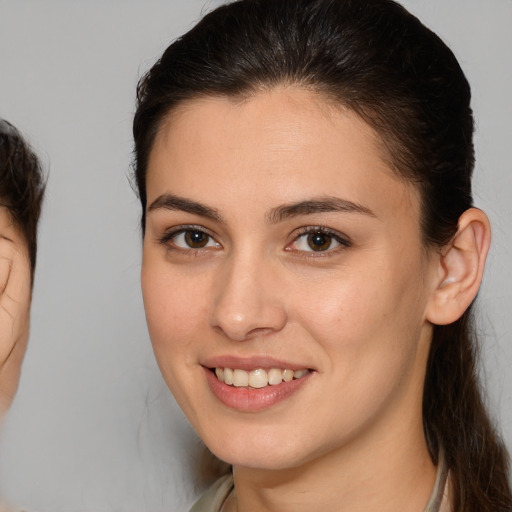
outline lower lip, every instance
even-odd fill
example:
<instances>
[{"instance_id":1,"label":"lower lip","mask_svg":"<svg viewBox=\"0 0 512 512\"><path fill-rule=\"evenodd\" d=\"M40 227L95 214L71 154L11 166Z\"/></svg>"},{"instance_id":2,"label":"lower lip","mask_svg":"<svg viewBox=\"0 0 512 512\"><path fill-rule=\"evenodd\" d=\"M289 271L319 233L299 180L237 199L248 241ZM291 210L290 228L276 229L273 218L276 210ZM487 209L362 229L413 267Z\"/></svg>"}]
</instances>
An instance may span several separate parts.
<instances>
[{"instance_id":1,"label":"lower lip","mask_svg":"<svg viewBox=\"0 0 512 512\"><path fill-rule=\"evenodd\" d=\"M221 382L210 369L204 367L208 384L212 392L220 402L230 408L245 412L255 412L269 408L292 396L308 381L312 374L311 372L301 378L275 385L257 389L253 388L239 387L231 386Z\"/></svg>"}]
</instances>

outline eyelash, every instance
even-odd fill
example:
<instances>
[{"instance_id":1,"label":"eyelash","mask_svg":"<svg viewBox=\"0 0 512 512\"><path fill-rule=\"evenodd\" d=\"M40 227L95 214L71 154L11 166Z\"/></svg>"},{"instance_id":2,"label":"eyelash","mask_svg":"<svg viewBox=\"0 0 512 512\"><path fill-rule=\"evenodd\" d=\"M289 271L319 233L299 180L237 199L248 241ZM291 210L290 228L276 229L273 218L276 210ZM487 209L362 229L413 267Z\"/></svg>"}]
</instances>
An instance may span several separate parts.
<instances>
[{"instance_id":1,"label":"eyelash","mask_svg":"<svg viewBox=\"0 0 512 512\"><path fill-rule=\"evenodd\" d=\"M345 236L336 231L330 229L323 226L306 226L301 228L294 235L292 242L288 244L284 250L292 252L291 246L296 243L303 237L318 234L327 235L340 245L331 249L330 247L324 250L316 251L299 250L295 251L306 258L327 257L341 250L352 247L351 241ZM172 243L173 239L176 239L179 235L194 232L202 233L210 239L207 243L211 240L215 241L216 246L221 246L215 239L204 227L196 225L187 225L174 228L164 233L158 240L161 245L165 245L169 250L191 254L199 254L206 250L210 250L211 246L196 248L191 247L187 248L180 247Z\"/></svg>"}]
</instances>

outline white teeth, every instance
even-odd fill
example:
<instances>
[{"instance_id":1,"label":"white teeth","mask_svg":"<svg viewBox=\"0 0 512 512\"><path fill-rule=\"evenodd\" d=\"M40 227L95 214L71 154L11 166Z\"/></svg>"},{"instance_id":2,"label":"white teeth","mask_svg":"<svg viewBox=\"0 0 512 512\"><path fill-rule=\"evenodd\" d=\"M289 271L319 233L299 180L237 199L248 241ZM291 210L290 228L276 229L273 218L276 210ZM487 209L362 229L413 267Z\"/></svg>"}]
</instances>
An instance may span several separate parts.
<instances>
[{"instance_id":1,"label":"white teeth","mask_svg":"<svg viewBox=\"0 0 512 512\"><path fill-rule=\"evenodd\" d=\"M295 379L300 379L310 372L306 369L296 370L273 368L267 371L263 369L256 369L250 372L244 370L238 369L223 368L217 367L215 373L219 381L223 382L228 385L239 387L263 388L269 385L274 386L281 384L283 382L289 382Z\"/></svg>"},{"instance_id":2,"label":"white teeth","mask_svg":"<svg viewBox=\"0 0 512 512\"><path fill-rule=\"evenodd\" d=\"M283 379L283 374L284 372L279 369L274 368L268 371L268 384L271 385L276 385L281 384L281 383ZM290 370L286 370L284 371L288 371Z\"/></svg>"},{"instance_id":3,"label":"white teeth","mask_svg":"<svg viewBox=\"0 0 512 512\"><path fill-rule=\"evenodd\" d=\"M253 388L262 388L268 385L268 376L266 371L262 369L258 369L250 372L248 379L248 385Z\"/></svg>"},{"instance_id":4,"label":"white teeth","mask_svg":"<svg viewBox=\"0 0 512 512\"><path fill-rule=\"evenodd\" d=\"M293 381L294 373L292 370L286 369L283 372L283 380L286 382L290 382L292 379Z\"/></svg>"},{"instance_id":5,"label":"white teeth","mask_svg":"<svg viewBox=\"0 0 512 512\"><path fill-rule=\"evenodd\" d=\"M225 368L224 371L224 383L228 385L233 385L233 370L228 368Z\"/></svg>"},{"instance_id":6,"label":"white teeth","mask_svg":"<svg viewBox=\"0 0 512 512\"><path fill-rule=\"evenodd\" d=\"M248 372L239 369L235 369L234 371L233 369L233 385L236 387L245 387L249 385L249 376Z\"/></svg>"}]
</instances>

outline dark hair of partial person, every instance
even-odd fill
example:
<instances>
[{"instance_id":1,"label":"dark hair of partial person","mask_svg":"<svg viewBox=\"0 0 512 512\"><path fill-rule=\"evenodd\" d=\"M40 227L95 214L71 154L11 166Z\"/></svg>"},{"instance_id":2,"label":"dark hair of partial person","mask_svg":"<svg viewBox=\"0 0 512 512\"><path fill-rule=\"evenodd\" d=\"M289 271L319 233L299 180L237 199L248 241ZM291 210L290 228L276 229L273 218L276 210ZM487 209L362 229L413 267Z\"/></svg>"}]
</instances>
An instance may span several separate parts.
<instances>
[{"instance_id":1,"label":"dark hair of partial person","mask_svg":"<svg viewBox=\"0 0 512 512\"><path fill-rule=\"evenodd\" d=\"M170 113L182 102L207 96L244 97L279 86L297 86L317 93L356 113L380 135L388 162L399 176L415 185L421 194L421 227L425 247L444 247L457 232L459 215L472 206L471 178L474 165L473 124L469 85L452 51L414 16L392 0L240 0L220 7L208 14L191 30L168 47L161 58L139 82L133 130L135 146L133 167L142 209L142 228L144 233L146 201L146 176L148 160L157 132ZM473 325L472 307L452 325L435 326L427 369L423 400L424 432L433 462L437 464L441 446L451 476L454 512L495 512L512 510L508 454L486 411L478 376L478 346Z\"/></svg>"},{"instance_id":2,"label":"dark hair of partial person","mask_svg":"<svg viewBox=\"0 0 512 512\"><path fill-rule=\"evenodd\" d=\"M16 128L7 121L0 119L0 205L8 209L17 227L22 232L27 244L31 268L32 278L35 270L37 247L37 227L40 215L45 185L45 181L39 160L33 151Z\"/></svg>"}]
</instances>

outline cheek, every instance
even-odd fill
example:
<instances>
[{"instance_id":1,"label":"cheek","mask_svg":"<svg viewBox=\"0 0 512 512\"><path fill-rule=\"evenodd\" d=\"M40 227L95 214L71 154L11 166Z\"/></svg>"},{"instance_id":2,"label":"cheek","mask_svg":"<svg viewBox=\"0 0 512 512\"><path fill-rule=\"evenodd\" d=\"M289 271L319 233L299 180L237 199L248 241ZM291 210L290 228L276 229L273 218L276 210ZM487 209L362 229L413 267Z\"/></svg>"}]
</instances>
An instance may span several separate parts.
<instances>
[{"instance_id":1,"label":"cheek","mask_svg":"<svg viewBox=\"0 0 512 512\"><path fill-rule=\"evenodd\" d=\"M326 403L323 413L338 430L346 433L364 426L396 397L418 389L423 378L418 356L423 324L423 308L418 286L411 286L413 274L405 276L381 266L378 273L368 271L338 279L337 283L333 283L310 287L306 300L296 302L296 317L311 339L320 346L323 354L321 371L322 377L333 394L332 402L338 403L339 407L335 408ZM301 295L297 289L294 297Z\"/></svg>"},{"instance_id":2,"label":"cheek","mask_svg":"<svg viewBox=\"0 0 512 512\"><path fill-rule=\"evenodd\" d=\"M197 351L193 349L205 341L204 328L207 313L204 286L192 279L184 279L169 272L168 266L158 261L152 262L150 258L145 258L142 265L141 284L148 329L156 359L163 377L178 403L189 418L194 417L194 397L199 395L197 374L199 367L195 355Z\"/></svg>"},{"instance_id":3,"label":"cheek","mask_svg":"<svg viewBox=\"0 0 512 512\"><path fill-rule=\"evenodd\" d=\"M358 268L351 267L350 271L320 280L310 280L287 294L295 298L294 317L324 349L329 358L329 365L346 367L351 374L356 370L382 364L387 361L392 365L400 364L398 360L413 356L420 330L425 321L423 316L425 304L424 287L421 281L422 271L416 263L407 268L397 269L390 260L383 259L379 265L362 265Z\"/></svg>"},{"instance_id":4,"label":"cheek","mask_svg":"<svg viewBox=\"0 0 512 512\"><path fill-rule=\"evenodd\" d=\"M151 340L158 358L172 354L177 354L193 340L198 338L198 332L205 323L208 312L204 280L190 275L185 278L177 273L171 273L166 266L148 258L143 261L141 280L142 291L147 322Z\"/></svg>"},{"instance_id":5,"label":"cheek","mask_svg":"<svg viewBox=\"0 0 512 512\"><path fill-rule=\"evenodd\" d=\"M325 276L320 279L311 279L298 283L287 295L293 298L293 307L289 309L294 310L296 320L303 323L314 334L314 338L330 340L337 339L341 342L349 340L353 335L382 322L386 315L386 299L383 295L387 294L388 290L382 289L377 280L372 278L369 271L360 273L356 268L348 271Z\"/></svg>"}]
</instances>

